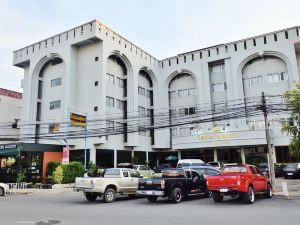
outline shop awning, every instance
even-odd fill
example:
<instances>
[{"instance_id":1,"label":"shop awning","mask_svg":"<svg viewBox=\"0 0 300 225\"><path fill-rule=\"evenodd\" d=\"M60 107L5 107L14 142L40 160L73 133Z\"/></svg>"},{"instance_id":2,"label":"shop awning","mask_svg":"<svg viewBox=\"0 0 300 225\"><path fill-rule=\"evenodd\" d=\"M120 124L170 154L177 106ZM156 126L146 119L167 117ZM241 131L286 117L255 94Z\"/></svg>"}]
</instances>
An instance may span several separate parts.
<instances>
[{"instance_id":1,"label":"shop awning","mask_svg":"<svg viewBox=\"0 0 300 225\"><path fill-rule=\"evenodd\" d=\"M29 152L27 151L34 152L62 152L62 150L63 146L61 145L40 144L32 143L14 143L12 144L4 144L0 145L0 156L15 156L19 155L19 151L24 152Z\"/></svg>"},{"instance_id":2,"label":"shop awning","mask_svg":"<svg viewBox=\"0 0 300 225\"><path fill-rule=\"evenodd\" d=\"M12 150L0 150L0 157L3 156L7 156L7 157L11 156L15 156L19 155L19 153L18 149L14 149Z\"/></svg>"}]
</instances>

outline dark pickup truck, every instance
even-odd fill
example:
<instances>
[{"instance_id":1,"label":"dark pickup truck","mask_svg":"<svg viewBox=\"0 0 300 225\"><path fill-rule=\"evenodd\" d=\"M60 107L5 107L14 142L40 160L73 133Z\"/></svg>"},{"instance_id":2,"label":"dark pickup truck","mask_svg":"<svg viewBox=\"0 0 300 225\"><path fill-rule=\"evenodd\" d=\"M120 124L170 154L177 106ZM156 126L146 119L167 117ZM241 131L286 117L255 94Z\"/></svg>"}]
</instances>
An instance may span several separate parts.
<instances>
[{"instance_id":1,"label":"dark pickup truck","mask_svg":"<svg viewBox=\"0 0 300 225\"><path fill-rule=\"evenodd\" d=\"M179 203L184 196L190 195L203 194L207 197L211 197L211 193L207 190L207 182L203 175L200 174L194 170L188 169L169 169L162 172L162 178L147 178L139 179L138 185L138 189L137 194L141 195L146 196L150 202L155 202L158 197L168 198L170 200L175 203Z\"/></svg>"}]
</instances>

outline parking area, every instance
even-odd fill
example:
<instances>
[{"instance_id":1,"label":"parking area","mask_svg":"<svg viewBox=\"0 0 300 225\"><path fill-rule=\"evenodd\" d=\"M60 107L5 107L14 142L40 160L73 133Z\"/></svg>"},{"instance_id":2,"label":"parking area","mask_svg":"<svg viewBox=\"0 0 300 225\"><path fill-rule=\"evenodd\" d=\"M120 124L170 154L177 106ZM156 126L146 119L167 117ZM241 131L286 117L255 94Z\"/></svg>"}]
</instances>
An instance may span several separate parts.
<instances>
[{"instance_id":1,"label":"parking area","mask_svg":"<svg viewBox=\"0 0 300 225\"><path fill-rule=\"evenodd\" d=\"M254 205L247 205L242 202L228 198L223 203L217 204L211 199L199 197L189 197L178 204L173 204L166 200L161 199L156 203L150 203L144 198L129 199L126 197L118 197L114 203L108 204L99 199L95 202L88 202L81 193L69 192L62 193L54 192L50 194L38 192L34 194L9 196L0 199L1 219L1 224L9 225L24 224L53 224L76 225L88 224L89 225L99 224L108 225L149 225L157 224L162 225L167 224L178 225L187 224L191 225L240 224L246 225L261 224L267 225L298 224L299 219L298 214L300 203L299 199L288 200L277 197L270 199L266 199L262 197L258 197Z\"/></svg>"},{"instance_id":2,"label":"parking area","mask_svg":"<svg viewBox=\"0 0 300 225\"><path fill-rule=\"evenodd\" d=\"M285 195L285 193L283 191L283 187L282 183L286 183L287 184L288 192L289 197L294 198L300 198L300 179L292 179L276 178L276 184L275 189L279 195Z\"/></svg>"}]
</instances>

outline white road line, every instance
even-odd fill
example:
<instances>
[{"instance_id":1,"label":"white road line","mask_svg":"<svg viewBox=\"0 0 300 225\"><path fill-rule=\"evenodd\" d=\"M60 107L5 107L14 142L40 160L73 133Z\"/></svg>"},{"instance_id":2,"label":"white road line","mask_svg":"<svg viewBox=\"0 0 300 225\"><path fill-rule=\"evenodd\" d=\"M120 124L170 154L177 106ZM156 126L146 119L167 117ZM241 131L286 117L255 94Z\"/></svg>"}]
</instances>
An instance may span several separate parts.
<instances>
[{"instance_id":1,"label":"white road line","mask_svg":"<svg viewBox=\"0 0 300 225\"><path fill-rule=\"evenodd\" d=\"M34 224L37 222L29 221L17 221L18 224Z\"/></svg>"}]
</instances>

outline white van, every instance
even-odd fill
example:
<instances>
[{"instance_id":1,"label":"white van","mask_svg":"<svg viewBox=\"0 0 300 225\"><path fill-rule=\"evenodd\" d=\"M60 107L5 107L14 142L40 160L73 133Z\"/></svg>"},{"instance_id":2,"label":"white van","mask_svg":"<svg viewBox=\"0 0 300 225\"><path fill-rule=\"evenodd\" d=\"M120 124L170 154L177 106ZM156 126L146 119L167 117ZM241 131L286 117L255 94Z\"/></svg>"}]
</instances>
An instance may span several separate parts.
<instances>
[{"instance_id":1,"label":"white van","mask_svg":"<svg viewBox=\"0 0 300 225\"><path fill-rule=\"evenodd\" d=\"M202 160L198 159L182 159L184 160L179 160L177 164L177 168L187 167L192 166L201 166L206 165Z\"/></svg>"}]
</instances>

